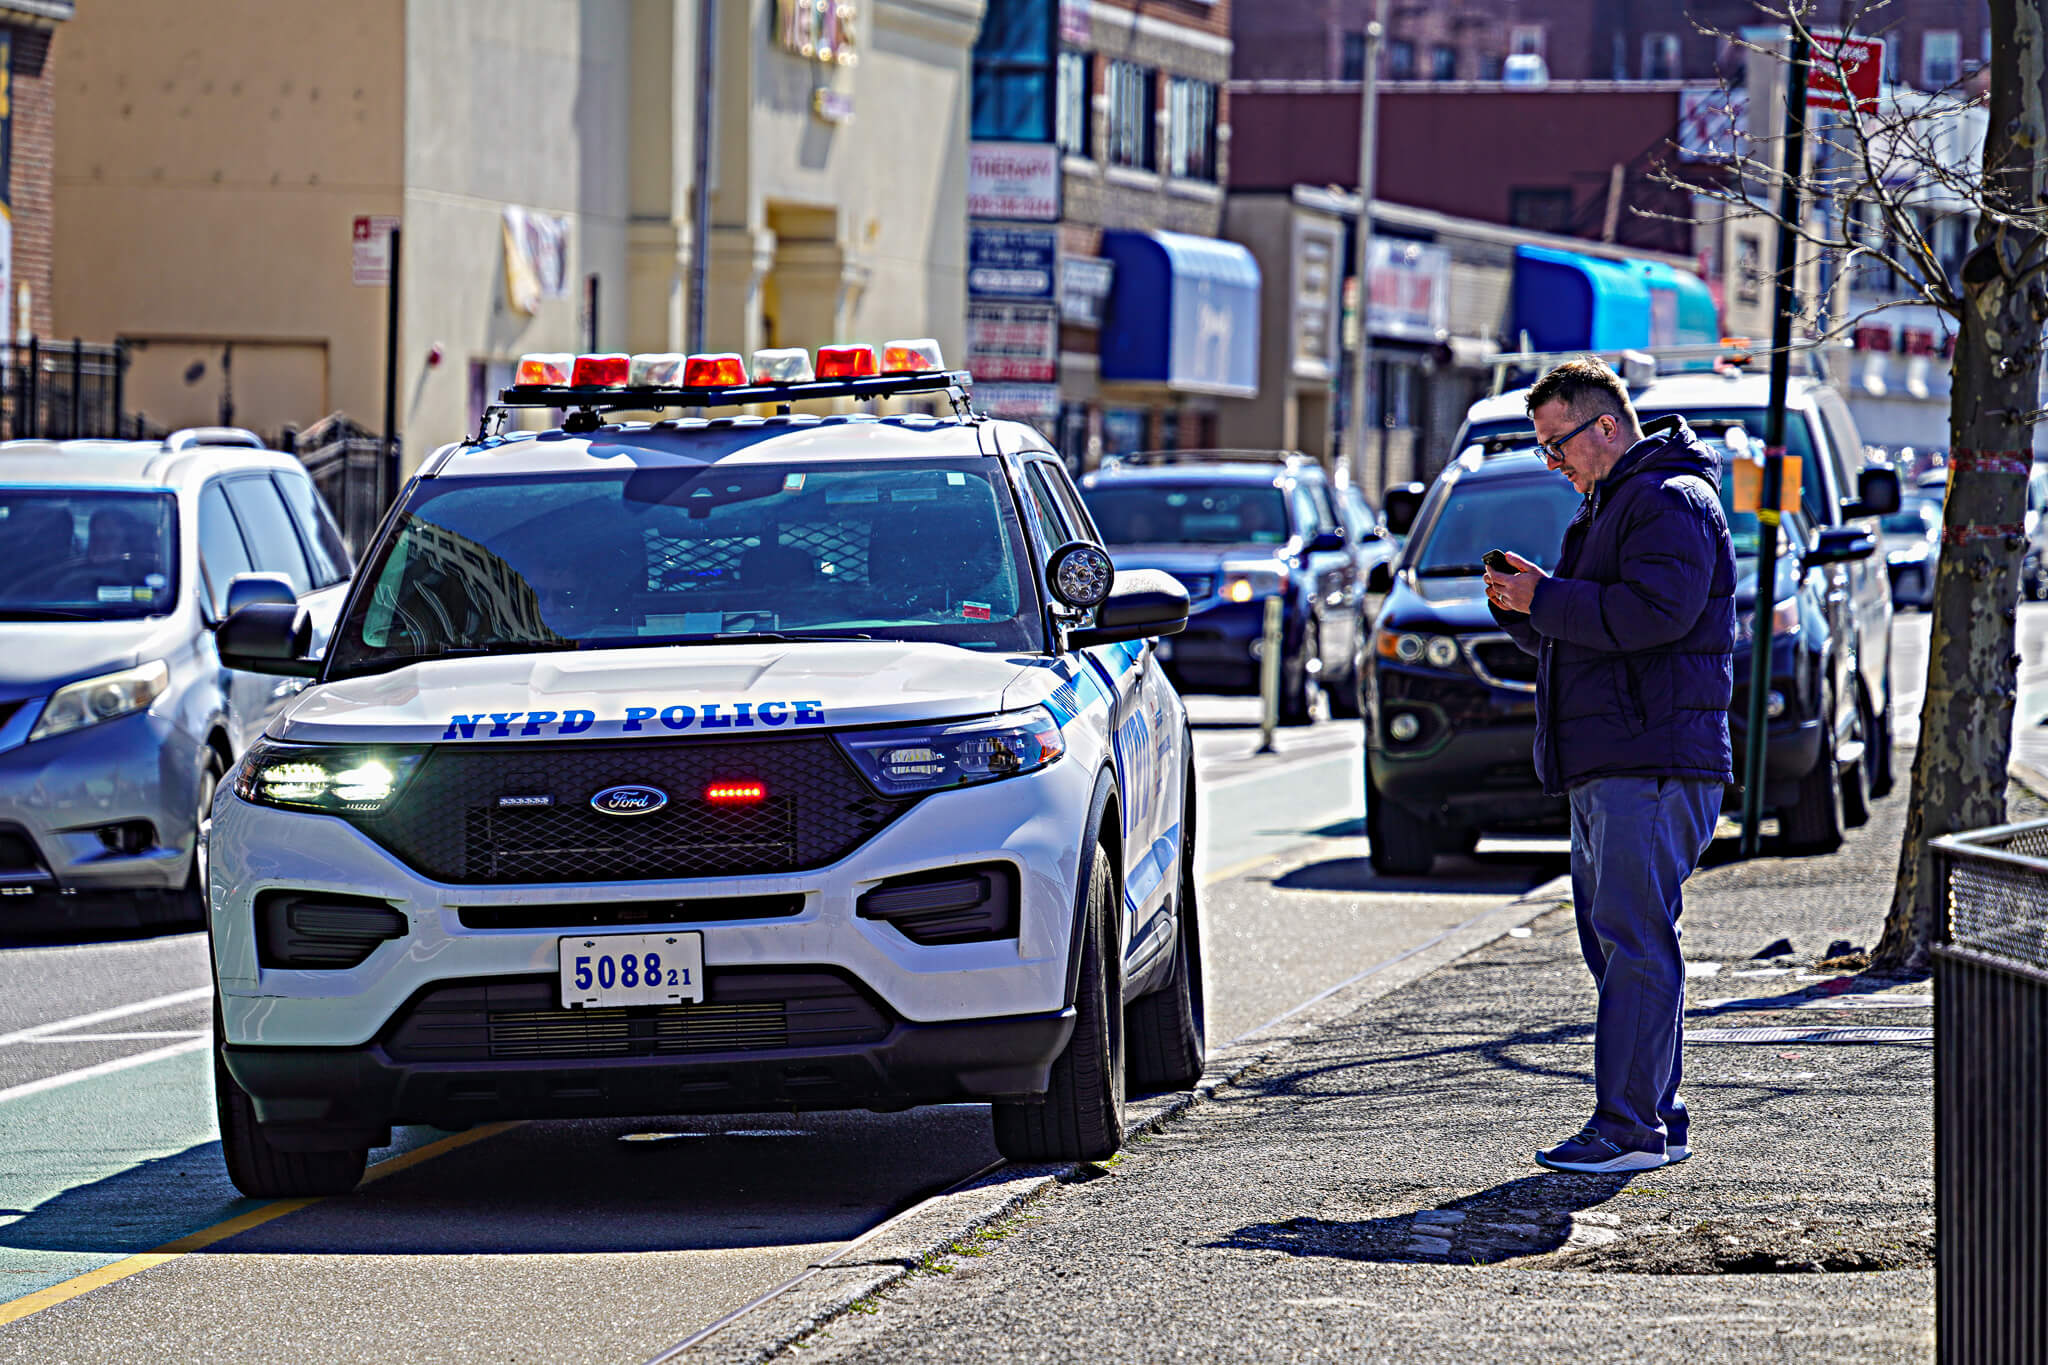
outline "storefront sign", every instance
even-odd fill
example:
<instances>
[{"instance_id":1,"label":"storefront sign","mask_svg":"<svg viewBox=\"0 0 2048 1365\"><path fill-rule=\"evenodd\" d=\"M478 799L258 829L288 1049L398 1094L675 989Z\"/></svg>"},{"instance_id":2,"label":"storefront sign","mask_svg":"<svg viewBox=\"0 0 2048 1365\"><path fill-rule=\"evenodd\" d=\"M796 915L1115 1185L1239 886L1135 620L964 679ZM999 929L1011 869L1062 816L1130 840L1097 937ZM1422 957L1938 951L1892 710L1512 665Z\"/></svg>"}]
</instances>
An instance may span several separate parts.
<instances>
[{"instance_id":1,"label":"storefront sign","mask_svg":"<svg viewBox=\"0 0 2048 1365\"><path fill-rule=\"evenodd\" d=\"M1057 222L1061 216L1059 150L1052 143L971 143L968 166L967 209L969 217L1035 222Z\"/></svg>"},{"instance_id":2,"label":"storefront sign","mask_svg":"<svg viewBox=\"0 0 2048 1365\"><path fill-rule=\"evenodd\" d=\"M1061 261L1060 296L1061 320L1067 324L1098 329L1102 324L1105 304L1114 283L1114 265L1103 258L1067 256Z\"/></svg>"},{"instance_id":3,"label":"storefront sign","mask_svg":"<svg viewBox=\"0 0 2048 1365\"><path fill-rule=\"evenodd\" d=\"M968 368L979 381L1050 383L1056 379L1059 323L1057 309L1046 305L973 302L969 305L967 323Z\"/></svg>"},{"instance_id":4,"label":"storefront sign","mask_svg":"<svg viewBox=\"0 0 2048 1365\"><path fill-rule=\"evenodd\" d=\"M1377 236L1371 242L1371 296L1368 313L1373 334L1392 339L1434 344L1449 335L1449 254L1442 246Z\"/></svg>"},{"instance_id":5,"label":"storefront sign","mask_svg":"<svg viewBox=\"0 0 2048 1365\"><path fill-rule=\"evenodd\" d=\"M1745 153L1747 138L1748 90L1712 85L1686 88L1680 91L1678 132L1675 140L1682 161L1716 163L1733 161Z\"/></svg>"},{"instance_id":6,"label":"storefront sign","mask_svg":"<svg viewBox=\"0 0 2048 1365\"><path fill-rule=\"evenodd\" d=\"M1058 242L1056 228L1014 228L970 223L968 289L971 297L1050 301L1055 298L1058 261Z\"/></svg>"},{"instance_id":7,"label":"storefront sign","mask_svg":"<svg viewBox=\"0 0 2048 1365\"><path fill-rule=\"evenodd\" d=\"M1807 90L1807 108L1847 111L1853 106L1857 111L1875 113L1878 107L1881 75L1884 67L1884 39L1829 32L1815 32L1812 36L1812 51Z\"/></svg>"},{"instance_id":8,"label":"storefront sign","mask_svg":"<svg viewBox=\"0 0 2048 1365\"><path fill-rule=\"evenodd\" d=\"M1058 385L1030 383L977 383L972 391L972 401L974 408L991 416L1042 421L1056 420L1060 414L1061 403Z\"/></svg>"},{"instance_id":9,"label":"storefront sign","mask_svg":"<svg viewBox=\"0 0 2048 1365\"><path fill-rule=\"evenodd\" d=\"M1297 223L1295 231L1295 295L1293 311L1293 365L1296 376L1310 379L1325 379L1332 373L1337 292L1339 240L1335 234Z\"/></svg>"},{"instance_id":10,"label":"storefront sign","mask_svg":"<svg viewBox=\"0 0 2048 1365\"><path fill-rule=\"evenodd\" d=\"M851 66L857 61L857 9L852 0L778 0L775 39L784 52L826 65Z\"/></svg>"}]
</instances>

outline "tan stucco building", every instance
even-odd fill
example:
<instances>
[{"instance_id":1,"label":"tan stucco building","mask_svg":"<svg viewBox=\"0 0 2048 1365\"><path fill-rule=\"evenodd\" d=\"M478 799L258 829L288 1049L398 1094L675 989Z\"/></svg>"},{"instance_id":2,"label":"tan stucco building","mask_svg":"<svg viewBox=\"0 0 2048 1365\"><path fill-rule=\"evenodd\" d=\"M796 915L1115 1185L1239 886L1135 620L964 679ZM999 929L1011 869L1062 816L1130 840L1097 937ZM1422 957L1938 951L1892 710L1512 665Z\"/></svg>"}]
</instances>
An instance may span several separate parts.
<instances>
[{"instance_id":1,"label":"tan stucco building","mask_svg":"<svg viewBox=\"0 0 2048 1365\"><path fill-rule=\"evenodd\" d=\"M303 0L95 0L68 26L58 94L56 326L59 331L132 344L127 404L159 428L227 420L271 434L339 410L372 429L382 425L387 289L356 282L358 218L402 221L397 409L409 465L465 428L528 350L683 350L691 268L697 0L356 0L346 7ZM967 61L982 0L841 0L833 16L852 34L851 52L805 54L788 0L720 0L707 345L718 350L933 334L957 351L964 319Z\"/></svg>"}]
</instances>

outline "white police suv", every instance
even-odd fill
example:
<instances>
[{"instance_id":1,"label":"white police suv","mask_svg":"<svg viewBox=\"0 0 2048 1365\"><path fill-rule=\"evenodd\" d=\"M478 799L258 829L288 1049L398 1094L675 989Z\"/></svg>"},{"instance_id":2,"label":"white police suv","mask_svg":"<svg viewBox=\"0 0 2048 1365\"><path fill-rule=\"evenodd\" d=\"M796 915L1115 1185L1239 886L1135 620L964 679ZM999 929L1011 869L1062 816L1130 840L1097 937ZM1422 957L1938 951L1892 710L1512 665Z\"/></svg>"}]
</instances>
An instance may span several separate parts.
<instances>
[{"instance_id":1,"label":"white police suv","mask_svg":"<svg viewBox=\"0 0 2048 1365\"><path fill-rule=\"evenodd\" d=\"M971 413L965 373L946 372L930 342L757 353L750 368L737 356L529 356L476 437L434 453L369 548L323 656L310 658L305 614L288 603L251 604L219 627L219 651L233 666L312 680L237 765L215 804L208 845L219 1117L229 1174L251 1196L350 1189L394 1122L459 1127L494 1119L826 1109L992 1100L998 1147L1019 1160L1104 1158L1119 1146L1125 1091L1191 1084L1203 1066L1203 986L1192 857L1196 811L1186 718L1148 643L1182 627L1188 599L1164 574L1114 571L1064 468L1035 430ZM951 403L951 416L790 415L797 400L909 394ZM774 404L778 415L619 421L617 414ZM507 408L565 410L559 430L500 433Z\"/></svg>"}]
</instances>

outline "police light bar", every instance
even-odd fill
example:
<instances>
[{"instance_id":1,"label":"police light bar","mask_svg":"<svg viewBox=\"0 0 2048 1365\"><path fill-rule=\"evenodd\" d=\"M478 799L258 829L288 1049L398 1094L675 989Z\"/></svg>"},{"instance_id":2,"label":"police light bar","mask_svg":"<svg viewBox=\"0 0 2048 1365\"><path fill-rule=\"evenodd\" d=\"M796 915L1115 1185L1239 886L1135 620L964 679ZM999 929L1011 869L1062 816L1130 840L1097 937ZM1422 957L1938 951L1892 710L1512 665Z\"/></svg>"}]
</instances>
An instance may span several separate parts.
<instances>
[{"instance_id":1,"label":"police light bar","mask_svg":"<svg viewBox=\"0 0 2048 1365\"><path fill-rule=\"evenodd\" d=\"M521 357L515 373L514 387L564 386L569 385L576 357L566 353L533 353Z\"/></svg>"},{"instance_id":2,"label":"police light bar","mask_svg":"<svg viewBox=\"0 0 2048 1365\"><path fill-rule=\"evenodd\" d=\"M620 353L579 355L575 360L570 381L571 387L623 387L629 382L630 356Z\"/></svg>"},{"instance_id":3,"label":"police light bar","mask_svg":"<svg viewBox=\"0 0 2048 1365\"><path fill-rule=\"evenodd\" d=\"M816 378L809 353L803 348L760 349L753 353L751 371L756 383L788 383L811 382Z\"/></svg>"},{"instance_id":4,"label":"police light bar","mask_svg":"<svg viewBox=\"0 0 2048 1365\"><path fill-rule=\"evenodd\" d=\"M939 343L931 338L888 341L883 347L880 368L881 373L887 375L939 372L945 369Z\"/></svg>"},{"instance_id":5,"label":"police light bar","mask_svg":"<svg viewBox=\"0 0 2048 1365\"><path fill-rule=\"evenodd\" d=\"M685 356L679 353L645 353L632 356L629 374L629 386L637 388L673 386L681 383Z\"/></svg>"},{"instance_id":6,"label":"police light bar","mask_svg":"<svg viewBox=\"0 0 2048 1365\"><path fill-rule=\"evenodd\" d=\"M824 345L818 349L816 372L820 380L864 378L876 376L879 368L876 347L865 344Z\"/></svg>"},{"instance_id":7,"label":"police light bar","mask_svg":"<svg viewBox=\"0 0 2048 1365\"><path fill-rule=\"evenodd\" d=\"M746 385L749 381L743 359L738 353L693 354L686 359L681 385L685 388L727 388Z\"/></svg>"}]
</instances>

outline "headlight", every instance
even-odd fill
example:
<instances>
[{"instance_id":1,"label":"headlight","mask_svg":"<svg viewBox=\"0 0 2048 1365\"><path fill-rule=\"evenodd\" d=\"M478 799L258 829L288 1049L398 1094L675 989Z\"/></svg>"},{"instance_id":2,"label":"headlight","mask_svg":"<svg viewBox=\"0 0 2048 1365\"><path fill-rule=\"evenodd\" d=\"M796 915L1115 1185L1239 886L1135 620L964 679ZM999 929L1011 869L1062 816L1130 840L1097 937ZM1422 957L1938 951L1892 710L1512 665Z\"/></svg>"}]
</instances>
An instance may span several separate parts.
<instances>
[{"instance_id":1,"label":"headlight","mask_svg":"<svg viewBox=\"0 0 2048 1365\"><path fill-rule=\"evenodd\" d=\"M982 718L939 725L853 733L840 737L848 753L879 790L892 796L984 783L1032 771L1054 762L1065 750L1058 722L1041 707Z\"/></svg>"},{"instance_id":2,"label":"headlight","mask_svg":"<svg viewBox=\"0 0 2048 1365\"><path fill-rule=\"evenodd\" d=\"M169 668L159 660L130 669L68 684L53 694L27 739L31 741L58 735L144 710L167 689Z\"/></svg>"},{"instance_id":3,"label":"headlight","mask_svg":"<svg viewBox=\"0 0 2048 1365\"><path fill-rule=\"evenodd\" d=\"M1460 652L1457 641L1453 637L1381 630L1378 634L1376 648L1380 656L1408 663L1426 662L1429 666L1442 670L1453 670L1459 662Z\"/></svg>"},{"instance_id":4,"label":"headlight","mask_svg":"<svg viewBox=\"0 0 2048 1365\"><path fill-rule=\"evenodd\" d=\"M1797 598L1789 598L1775 605L1772 615L1772 632L1774 636L1787 636L1797 634L1800 628L1800 616ZM1753 613L1749 611L1738 612L1736 624L1738 642L1753 639Z\"/></svg>"},{"instance_id":5,"label":"headlight","mask_svg":"<svg viewBox=\"0 0 2048 1365\"><path fill-rule=\"evenodd\" d=\"M1285 570L1274 561L1226 562L1222 565L1222 577L1218 595L1227 601L1242 603L1281 593L1285 582Z\"/></svg>"},{"instance_id":6,"label":"headlight","mask_svg":"<svg viewBox=\"0 0 2048 1365\"><path fill-rule=\"evenodd\" d=\"M1920 541L1904 547L1887 552L1887 561L1894 564L1923 562L1929 558L1930 548L1926 542Z\"/></svg>"},{"instance_id":7,"label":"headlight","mask_svg":"<svg viewBox=\"0 0 2048 1365\"><path fill-rule=\"evenodd\" d=\"M241 798L256 804L338 813L374 813L383 809L400 791L418 763L420 752L377 747L277 744L262 741L247 753L236 775L235 792Z\"/></svg>"}]
</instances>

